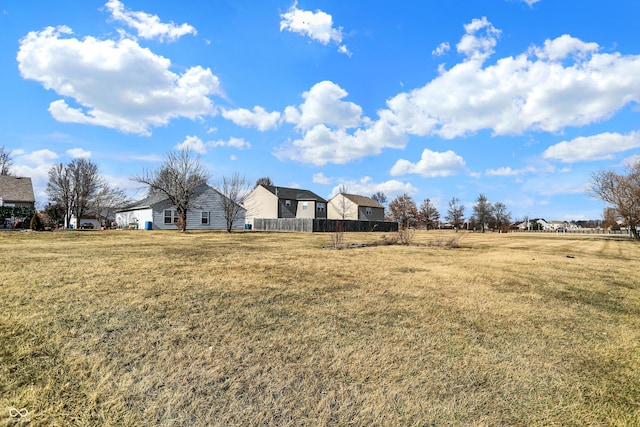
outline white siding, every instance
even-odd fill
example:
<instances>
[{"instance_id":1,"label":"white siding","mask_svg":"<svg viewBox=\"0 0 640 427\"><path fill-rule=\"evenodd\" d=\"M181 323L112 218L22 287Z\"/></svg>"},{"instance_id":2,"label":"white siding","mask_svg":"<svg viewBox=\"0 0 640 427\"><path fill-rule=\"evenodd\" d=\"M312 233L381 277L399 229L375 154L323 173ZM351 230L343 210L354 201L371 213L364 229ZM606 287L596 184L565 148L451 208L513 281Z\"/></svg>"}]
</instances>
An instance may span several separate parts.
<instances>
[{"instance_id":1,"label":"white siding","mask_svg":"<svg viewBox=\"0 0 640 427\"><path fill-rule=\"evenodd\" d=\"M226 230L226 222L224 214L219 205L219 201L223 197L219 192L208 186L203 186L200 191L195 194L190 202L190 207L187 213L187 230ZM121 228L128 228L129 223L138 222L138 229L144 229L146 221L151 221L153 230L175 230L178 228L175 223L167 224L164 223L164 210L172 210L172 218L177 216L176 208L172 206L169 200L165 200L153 205L152 208L134 210L116 213L116 221ZM242 207L238 217L233 224L233 229L244 229L245 219L245 209ZM202 214L203 210L209 212L209 224L202 224Z\"/></svg>"}]
</instances>

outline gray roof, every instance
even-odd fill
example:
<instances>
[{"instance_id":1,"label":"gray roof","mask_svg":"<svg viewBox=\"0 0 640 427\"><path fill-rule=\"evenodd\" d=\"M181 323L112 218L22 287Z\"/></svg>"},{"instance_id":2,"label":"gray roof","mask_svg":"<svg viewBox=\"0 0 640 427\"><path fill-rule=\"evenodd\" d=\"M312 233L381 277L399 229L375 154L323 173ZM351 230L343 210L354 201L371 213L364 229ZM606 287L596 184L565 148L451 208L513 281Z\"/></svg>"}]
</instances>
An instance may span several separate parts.
<instances>
[{"instance_id":1,"label":"gray roof","mask_svg":"<svg viewBox=\"0 0 640 427\"><path fill-rule=\"evenodd\" d=\"M369 197L351 194L341 193L344 197L348 199L355 204L359 206L365 207L380 208L384 208L380 203L373 199Z\"/></svg>"},{"instance_id":2,"label":"gray roof","mask_svg":"<svg viewBox=\"0 0 640 427\"><path fill-rule=\"evenodd\" d=\"M0 177L0 197L2 197L5 203L8 202L13 202L34 203L35 200L31 178L27 177L21 177L2 175Z\"/></svg>"},{"instance_id":3,"label":"gray roof","mask_svg":"<svg viewBox=\"0 0 640 427\"><path fill-rule=\"evenodd\" d=\"M266 189L275 195L280 199L284 199L302 201L315 201L327 203L325 199L312 192L308 190L291 188L277 186L261 185Z\"/></svg>"},{"instance_id":4,"label":"gray roof","mask_svg":"<svg viewBox=\"0 0 640 427\"><path fill-rule=\"evenodd\" d=\"M117 212L121 212L134 210L151 208L153 206L161 202L168 200L169 198L165 193L157 192L145 198L131 204L123 208L118 210ZM207 184L201 184L195 188L194 194L195 193L204 191L211 186Z\"/></svg>"}]
</instances>

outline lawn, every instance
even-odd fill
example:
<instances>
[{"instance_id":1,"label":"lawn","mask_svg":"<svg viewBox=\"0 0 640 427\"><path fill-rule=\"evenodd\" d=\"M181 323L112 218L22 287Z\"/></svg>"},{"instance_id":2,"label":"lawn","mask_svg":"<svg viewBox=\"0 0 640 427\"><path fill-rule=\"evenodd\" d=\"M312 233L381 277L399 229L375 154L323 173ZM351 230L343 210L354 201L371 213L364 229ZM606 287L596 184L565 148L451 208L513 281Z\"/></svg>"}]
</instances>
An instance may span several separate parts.
<instances>
[{"instance_id":1,"label":"lawn","mask_svg":"<svg viewBox=\"0 0 640 427\"><path fill-rule=\"evenodd\" d=\"M619 236L583 235L417 232L412 246L380 245L340 250L325 249L332 243L329 234L114 231L0 232L0 427L29 420L31 426L108 425L147 426L271 425L284 426L346 425L563 426L640 426L640 244ZM347 243L381 242L382 234L346 234Z\"/></svg>"}]
</instances>

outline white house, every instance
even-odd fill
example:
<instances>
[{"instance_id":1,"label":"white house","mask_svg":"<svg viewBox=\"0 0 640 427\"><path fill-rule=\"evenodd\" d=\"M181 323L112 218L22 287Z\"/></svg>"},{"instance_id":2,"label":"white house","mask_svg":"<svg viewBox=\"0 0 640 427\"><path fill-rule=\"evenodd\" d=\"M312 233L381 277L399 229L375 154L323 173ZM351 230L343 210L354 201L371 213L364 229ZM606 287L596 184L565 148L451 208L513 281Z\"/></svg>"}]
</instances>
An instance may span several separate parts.
<instances>
[{"instance_id":1,"label":"white house","mask_svg":"<svg viewBox=\"0 0 640 427\"><path fill-rule=\"evenodd\" d=\"M176 207L172 205L168 197L162 193L157 193L116 212L116 221L119 228L135 228L160 230L164 229L173 230L177 229L178 217ZM187 211L186 223L186 230L225 230L227 225L224 213L220 202L223 195L207 184L202 184L196 188ZM232 229L244 229L246 209L241 208L239 214L233 223Z\"/></svg>"}]
</instances>

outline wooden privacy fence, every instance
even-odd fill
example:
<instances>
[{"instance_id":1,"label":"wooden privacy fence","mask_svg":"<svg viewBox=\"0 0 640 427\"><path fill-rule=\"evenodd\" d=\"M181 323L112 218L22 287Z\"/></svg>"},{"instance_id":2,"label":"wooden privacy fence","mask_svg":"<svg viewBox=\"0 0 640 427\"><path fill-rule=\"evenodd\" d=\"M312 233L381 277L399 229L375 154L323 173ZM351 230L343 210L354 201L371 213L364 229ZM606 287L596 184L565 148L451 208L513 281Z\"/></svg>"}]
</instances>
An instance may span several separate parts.
<instances>
[{"instance_id":1,"label":"wooden privacy fence","mask_svg":"<svg viewBox=\"0 0 640 427\"><path fill-rule=\"evenodd\" d=\"M283 218L273 219L255 218L252 229L260 231L310 232L389 232L398 231L398 223L394 222L380 221L333 220L327 219L297 218Z\"/></svg>"}]
</instances>

